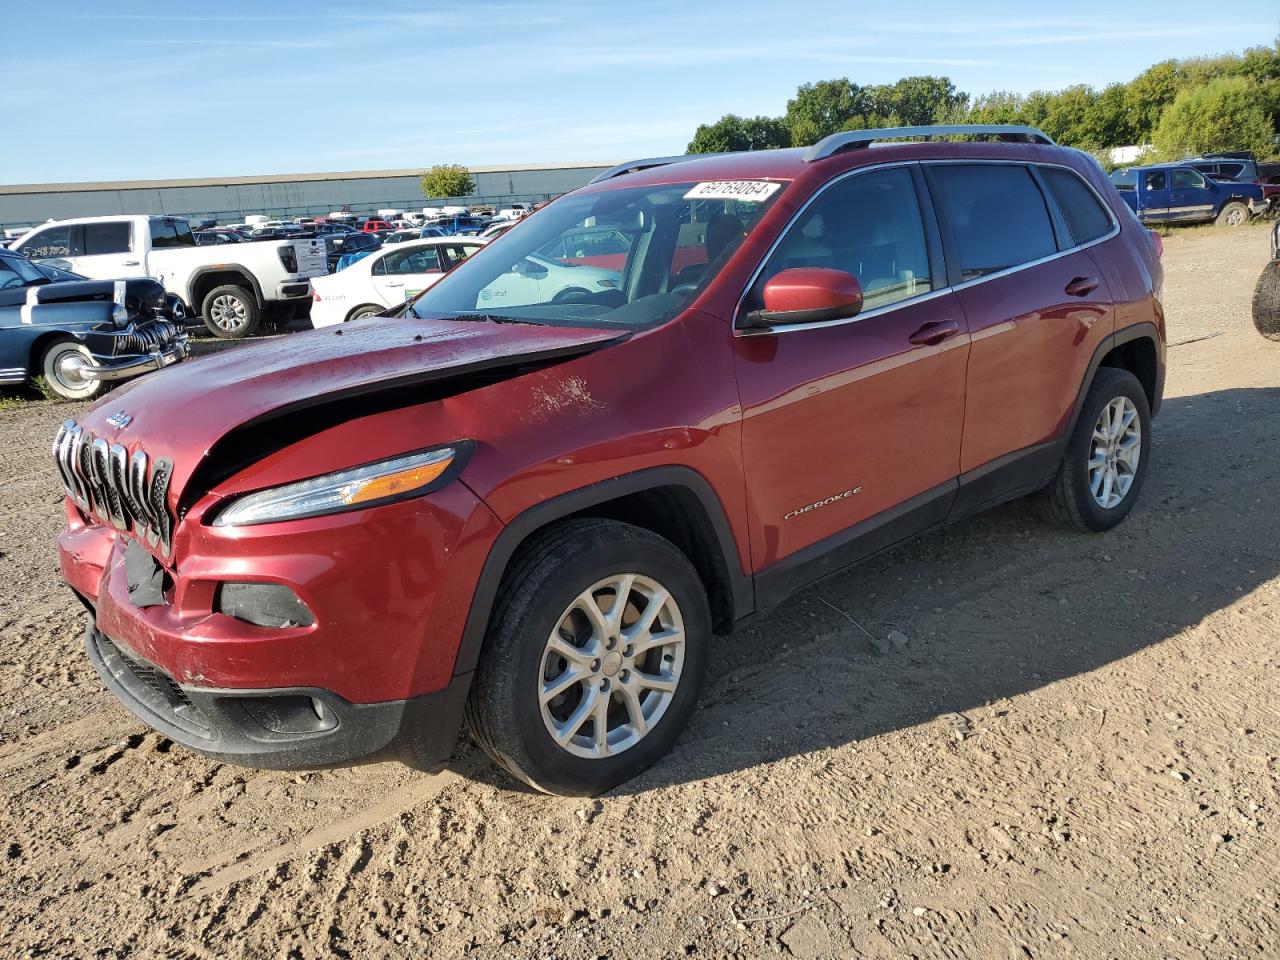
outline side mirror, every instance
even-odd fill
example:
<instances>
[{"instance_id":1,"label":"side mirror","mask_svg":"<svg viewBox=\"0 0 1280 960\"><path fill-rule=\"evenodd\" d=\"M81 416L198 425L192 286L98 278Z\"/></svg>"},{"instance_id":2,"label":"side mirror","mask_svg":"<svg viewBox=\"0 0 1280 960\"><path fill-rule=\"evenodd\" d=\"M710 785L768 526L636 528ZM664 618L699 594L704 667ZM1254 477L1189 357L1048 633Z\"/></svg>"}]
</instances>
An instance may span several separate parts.
<instances>
[{"instance_id":1,"label":"side mirror","mask_svg":"<svg viewBox=\"0 0 1280 960\"><path fill-rule=\"evenodd\" d=\"M752 312L746 317L748 327L760 327L778 324L806 323L849 318L857 315L863 306L863 294L859 280L850 273L835 269L819 267L786 269L768 280L763 289L763 308Z\"/></svg>"},{"instance_id":2,"label":"side mirror","mask_svg":"<svg viewBox=\"0 0 1280 960\"><path fill-rule=\"evenodd\" d=\"M541 279L546 277L549 271L544 267L531 260L526 258L516 263L514 267L515 272L521 276L533 279Z\"/></svg>"}]
</instances>

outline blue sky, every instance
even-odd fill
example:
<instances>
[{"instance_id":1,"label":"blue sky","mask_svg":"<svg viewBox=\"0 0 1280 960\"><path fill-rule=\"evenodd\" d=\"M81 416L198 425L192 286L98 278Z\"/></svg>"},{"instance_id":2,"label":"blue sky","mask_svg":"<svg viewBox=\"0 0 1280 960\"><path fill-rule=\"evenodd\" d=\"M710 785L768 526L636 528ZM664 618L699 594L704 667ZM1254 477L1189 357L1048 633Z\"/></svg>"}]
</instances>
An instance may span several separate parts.
<instances>
[{"instance_id":1,"label":"blue sky","mask_svg":"<svg viewBox=\"0 0 1280 960\"><path fill-rule=\"evenodd\" d=\"M359 0L177 2L64 0L56 4L8 3L0 14L0 64L8 102L0 183L209 176L418 167L446 161L473 165L623 158L683 151L697 124L727 113L779 114L799 83L847 75L858 83L889 82L909 74L944 74L966 91L1053 89L1081 82L1096 85L1127 79L1157 60L1232 51L1271 42L1280 29L1274 0L1237 0L1220 9L1199 0L1146 6L1088 0L1065 4L919 2L870 5L842 0L660 0L656 2Z\"/></svg>"}]
</instances>

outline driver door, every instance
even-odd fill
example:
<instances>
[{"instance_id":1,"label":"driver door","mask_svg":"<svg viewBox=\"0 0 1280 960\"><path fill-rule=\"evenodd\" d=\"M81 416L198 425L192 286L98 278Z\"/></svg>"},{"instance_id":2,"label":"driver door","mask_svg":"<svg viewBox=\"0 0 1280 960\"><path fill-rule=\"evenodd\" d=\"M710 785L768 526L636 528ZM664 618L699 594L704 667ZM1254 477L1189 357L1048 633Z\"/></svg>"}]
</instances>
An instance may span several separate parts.
<instances>
[{"instance_id":1,"label":"driver door","mask_svg":"<svg viewBox=\"0 0 1280 960\"><path fill-rule=\"evenodd\" d=\"M944 519L954 499L960 461L969 337L959 299L946 288L940 246L919 170L912 164L858 172L827 185L789 227L745 297L743 311L759 308L764 282L790 267L826 267L854 274L862 286L865 306L853 318L734 331L735 362L743 411L742 448L750 508L752 557L765 591L784 593L822 571L850 562Z\"/></svg>"}]
</instances>

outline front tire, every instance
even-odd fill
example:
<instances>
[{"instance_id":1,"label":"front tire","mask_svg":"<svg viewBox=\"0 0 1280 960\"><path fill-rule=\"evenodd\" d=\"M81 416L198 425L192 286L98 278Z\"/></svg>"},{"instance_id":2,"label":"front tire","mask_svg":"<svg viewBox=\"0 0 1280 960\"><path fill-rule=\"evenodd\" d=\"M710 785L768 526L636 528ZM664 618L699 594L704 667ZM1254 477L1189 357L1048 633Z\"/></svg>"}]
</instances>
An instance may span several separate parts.
<instances>
[{"instance_id":1,"label":"front tire","mask_svg":"<svg viewBox=\"0 0 1280 960\"><path fill-rule=\"evenodd\" d=\"M481 660L467 705L467 723L476 741L501 767L536 790L563 795L596 795L638 775L667 753L695 706L708 655L712 629L706 592L690 561L670 541L642 528L607 520L583 519L556 524L518 550L500 587Z\"/></svg>"},{"instance_id":2,"label":"front tire","mask_svg":"<svg viewBox=\"0 0 1280 960\"><path fill-rule=\"evenodd\" d=\"M1085 532L1104 532L1119 524L1130 512L1140 492L1149 460L1151 433L1150 405L1140 382L1127 370L1105 367L1099 369L1087 394L1057 474L1042 494L1046 517L1057 525Z\"/></svg>"},{"instance_id":3,"label":"front tire","mask_svg":"<svg viewBox=\"0 0 1280 960\"><path fill-rule=\"evenodd\" d=\"M1250 218L1249 208L1243 203L1238 201L1233 201L1224 205L1216 219L1216 223L1221 226L1237 226L1247 224Z\"/></svg>"},{"instance_id":4,"label":"front tire","mask_svg":"<svg viewBox=\"0 0 1280 960\"><path fill-rule=\"evenodd\" d=\"M213 289L205 296L202 306L202 314L207 328L216 336L223 339L243 339L256 331L261 321L261 312L252 291L238 285L223 285Z\"/></svg>"},{"instance_id":5,"label":"front tire","mask_svg":"<svg viewBox=\"0 0 1280 960\"><path fill-rule=\"evenodd\" d=\"M106 381L84 377L80 371L96 366L92 356L85 346L73 340L67 339L55 341L46 348L41 358L41 374L50 391L60 399L73 401L94 399L106 390Z\"/></svg>"}]
</instances>

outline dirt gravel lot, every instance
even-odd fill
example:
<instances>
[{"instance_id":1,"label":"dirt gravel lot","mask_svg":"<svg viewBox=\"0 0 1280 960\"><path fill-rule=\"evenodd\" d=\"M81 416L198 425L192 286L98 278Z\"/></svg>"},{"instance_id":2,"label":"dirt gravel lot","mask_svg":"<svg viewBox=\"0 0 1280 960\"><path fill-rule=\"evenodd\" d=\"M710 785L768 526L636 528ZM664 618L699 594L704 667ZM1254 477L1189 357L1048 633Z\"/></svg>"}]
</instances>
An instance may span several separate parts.
<instances>
[{"instance_id":1,"label":"dirt gravel lot","mask_svg":"<svg viewBox=\"0 0 1280 960\"><path fill-rule=\"evenodd\" d=\"M451 770L431 777L388 764L298 775L235 769L186 752L135 721L104 691L81 651L82 615L58 581L53 545L61 510L47 443L71 407L39 401L0 411L0 843L0 955L76 957L748 957L1280 957L1280 413L1280 345L1262 340L1248 322L1249 296L1267 253L1265 230L1187 230L1167 240L1170 365L1165 408L1155 424L1154 460L1139 507L1119 530L1097 538L1045 528L1026 503L1014 503L820 583L715 648L701 708L672 756L640 780L596 802L522 793L465 745ZM864 635L900 630L909 642L879 655Z\"/></svg>"}]
</instances>

